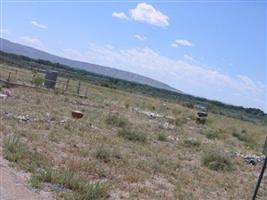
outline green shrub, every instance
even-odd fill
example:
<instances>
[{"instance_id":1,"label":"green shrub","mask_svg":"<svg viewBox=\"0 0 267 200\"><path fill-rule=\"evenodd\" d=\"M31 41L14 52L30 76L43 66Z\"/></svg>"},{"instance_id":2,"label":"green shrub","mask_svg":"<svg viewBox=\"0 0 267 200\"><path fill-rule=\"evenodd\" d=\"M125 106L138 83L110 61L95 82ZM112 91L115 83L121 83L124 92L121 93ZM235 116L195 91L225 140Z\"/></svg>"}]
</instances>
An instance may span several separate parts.
<instances>
[{"instance_id":1,"label":"green shrub","mask_svg":"<svg viewBox=\"0 0 267 200\"><path fill-rule=\"evenodd\" d=\"M39 74L34 74L33 79L33 84L36 86L42 86L44 82L44 78Z\"/></svg>"},{"instance_id":2,"label":"green shrub","mask_svg":"<svg viewBox=\"0 0 267 200\"><path fill-rule=\"evenodd\" d=\"M220 138L218 132L213 132L211 131L206 133L206 137L209 139L216 140L214 139L219 139Z\"/></svg>"},{"instance_id":3,"label":"green shrub","mask_svg":"<svg viewBox=\"0 0 267 200\"><path fill-rule=\"evenodd\" d=\"M242 133L237 132L233 132L235 133L231 134L239 140L245 142L251 142L249 141L253 140L253 138L245 132L240 132Z\"/></svg>"},{"instance_id":4,"label":"green shrub","mask_svg":"<svg viewBox=\"0 0 267 200\"><path fill-rule=\"evenodd\" d=\"M185 116L178 118L176 118L175 123L175 125L178 126L176 127L181 126L186 123L186 119L183 117Z\"/></svg>"},{"instance_id":5,"label":"green shrub","mask_svg":"<svg viewBox=\"0 0 267 200\"><path fill-rule=\"evenodd\" d=\"M248 147L252 149L256 149L259 145L258 145L253 137L254 136L250 134L245 130L240 131L242 132L234 131L232 135L238 139L239 141L244 142L244 144Z\"/></svg>"},{"instance_id":6,"label":"green shrub","mask_svg":"<svg viewBox=\"0 0 267 200\"><path fill-rule=\"evenodd\" d=\"M161 133L159 134L158 135L158 140L161 141L167 141L167 138L165 134Z\"/></svg>"},{"instance_id":7,"label":"green shrub","mask_svg":"<svg viewBox=\"0 0 267 200\"><path fill-rule=\"evenodd\" d=\"M10 161L15 163L18 167L24 170L30 172L34 172L36 169L40 168L45 167L48 165L48 161L44 156L39 153L35 151L31 151L26 144L25 144L21 142L19 137L13 135L6 138L4 140L4 158Z\"/></svg>"},{"instance_id":8,"label":"green shrub","mask_svg":"<svg viewBox=\"0 0 267 200\"><path fill-rule=\"evenodd\" d=\"M68 189L72 190L74 199L81 200L92 200L103 199L101 200L107 199L108 196L107 191L107 186L103 184L99 183L90 183L82 177L78 175L71 171L65 170L55 170L49 169L49 170L38 173L33 175L31 179L31 182L33 186L35 186L40 187L41 183L46 182L46 183L59 184L63 186Z\"/></svg>"},{"instance_id":9,"label":"green shrub","mask_svg":"<svg viewBox=\"0 0 267 200\"><path fill-rule=\"evenodd\" d=\"M201 143L199 141L192 139L188 139L184 140L184 145L187 147L200 147Z\"/></svg>"},{"instance_id":10,"label":"green shrub","mask_svg":"<svg viewBox=\"0 0 267 200\"><path fill-rule=\"evenodd\" d=\"M217 140L222 139L225 137L224 131L222 129L218 129L214 130L209 129L205 131L204 132L204 133L208 139L213 139L211 140L219 139Z\"/></svg>"},{"instance_id":11,"label":"green shrub","mask_svg":"<svg viewBox=\"0 0 267 200\"><path fill-rule=\"evenodd\" d=\"M102 147L101 147L97 150L96 154L96 158L101 160L108 161L110 160L111 156L111 151L109 149Z\"/></svg>"},{"instance_id":12,"label":"green shrub","mask_svg":"<svg viewBox=\"0 0 267 200\"><path fill-rule=\"evenodd\" d=\"M136 132L129 130L123 129L118 132L118 136L122 137L131 141L144 142L146 142L147 138L147 137L144 133L140 132Z\"/></svg>"},{"instance_id":13,"label":"green shrub","mask_svg":"<svg viewBox=\"0 0 267 200\"><path fill-rule=\"evenodd\" d=\"M128 120L126 118L120 117L116 115L109 115L106 120L106 123L109 125L117 126L118 127L125 128L127 126L128 122Z\"/></svg>"},{"instance_id":14,"label":"green shrub","mask_svg":"<svg viewBox=\"0 0 267 200\"><path fill-rule=\"evenodd\" d=\"M218 152L207 152L209 153L205 153L202 157L202 164L212 170L219 171L232 171L234 168L233 162L232 162L231 158L226 156L224 153Z\"/></svg>"}]
</instances>

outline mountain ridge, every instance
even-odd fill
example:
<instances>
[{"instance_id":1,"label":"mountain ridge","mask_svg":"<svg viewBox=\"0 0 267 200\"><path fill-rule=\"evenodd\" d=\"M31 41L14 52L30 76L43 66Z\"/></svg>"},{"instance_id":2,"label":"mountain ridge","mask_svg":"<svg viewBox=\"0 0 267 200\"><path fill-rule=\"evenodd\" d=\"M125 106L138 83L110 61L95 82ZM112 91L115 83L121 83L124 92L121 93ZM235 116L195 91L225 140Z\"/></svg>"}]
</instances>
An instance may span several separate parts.
<instances>
[{"instance_id":1,"label":"mountain ridge","mask_svg":"<svg viewBox=\"0 0 267 200\"><path fill-rule=\"evenodd\" d=\"M23 45L18 43L12 42L3 38L0 38L0 50L8 53L12 53L29 57L35 59L49 60L49 61L69 66L74 68L83 69L89 72L110 77L129 81L147 85L158 88L163 89L180 93L182 92L164 83L145 76L141 75L135 73L117 69L115 68L103 66L86 62L74 60L62 57L31 47Z\"/></svg>"}]
</instances>

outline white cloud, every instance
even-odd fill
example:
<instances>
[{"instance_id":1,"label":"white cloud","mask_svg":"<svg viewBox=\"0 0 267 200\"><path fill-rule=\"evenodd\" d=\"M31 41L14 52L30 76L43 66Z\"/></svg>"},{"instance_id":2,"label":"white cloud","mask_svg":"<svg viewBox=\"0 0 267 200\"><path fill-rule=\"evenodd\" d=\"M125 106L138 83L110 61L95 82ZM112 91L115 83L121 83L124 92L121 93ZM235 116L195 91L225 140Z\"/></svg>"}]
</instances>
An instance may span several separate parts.
<instances>
[{"instance_id":1,"label":"white cloud","mask_svg":"<svg viewBox=\"0 0 267 200\"><path fill-rule=\"evenodd\" d=\"M191 41L181 39L177 39L176 41L175 39L175 43L179 46L185 46L190 47L194 45L190 42Z\"/></svg>"},{"instance_id":2,"label":"white cloud","mask_svg":"<svg viewBox=\"0 0 267 200\"><path fill-rule=\"evenodd\" d=\"M135 37L135 38L139 40L143 41L147 40L147 37L145 36L139 35L137 34L133 36Z\"/></svg>"},{"instance_id":3,"label":"white cloud","mask_svg":"<svg viewBox=\"0 0 267 200\"><path fill-rule=\"evenodd\" d=\"M6 34L10 32L9 31L8 29L0 29L0 33L2 34Z\"/></svg>"},{"instance_id":4,"label":"white cloud","mask_svg":"<svg viewBox=\"0 0 267 200\"><path fill-rule=\"evenodd\" d=\"M139 3L135 9L132 9L129 11L132 19L138 21L148 23L153 25L158 26L164 27L169 25L169 17L165 15L159 11L155 9L152 5L145 3Z\"/></svg>"},{"instance_id":5,"label":"white cloud","mask_svg":"<svg viewBox=\"0 0 267 200\"><path fill-rule=\"evenodd\" d=\"M115 17L123 19L129 19L140 22L146 23L157 26L161 27L165 27L169 25L169 17L166 15L165 15L158 10L157 10L151 5L144 2L142 3L137 4L136 8L132 9L129 10L129 12L128 16L123 12L114 12L113 15Z\"/></svg>"},{"instance_id":6,"label":"white cloud","mask_svg":"<svg viewBox=\"0 0 267 200\"><path fill-rule=\"evenodd\" d=\"M129 19L125 13L123 12L114 12L113 11L112 16L120 19Z\"/></svg>"},{"instance_id":7,"label":"white cloud","mask_svg":"<svg viewBox=\"0 0 267 200\"><path fill-rule=\"evenodd\" d=\"M115 67L124 70L137 73L166 83L187 93L193 94L198 96L202 96L207 98L214 99L229 103L251 107L258 107L267 111L265 104L265 92L266 86L260 82L256 82L249 78L243 75L231 76L220 71L208 69L199 64L189 63L184 60L177 60L169 58L147 47L143 48L122 49L110 48L107 46L98 46L94 44L91 44L87 52L74 52L71 59L75 59L76 54L77 59L106 66Z\"/></svg>"},{"instance_id":8,"label":"white cloud","mask_svg":"<svg viewBox=\"0 0 267 200\"><path fill-rule=\"evenodd\" d=\"M174 43L173 44L172 42L171 47L176 48L178 47L178 44Z\"/></svg>"},{"instance_id":9,"label":"white cloud","mask_svg":"<svg viewBox=\"0 0 267 200\"><path fill-rule=\"evenodd\" d=\"M19 38L21 42L27 45L29 45L35 47L43 47L43 44L39 39L30 37L28 36L23 36Z\"/></svg>"},{"instance_id":10,"label":"white cloud","mask_svg":"<svg viewBox=\"0 0 267 200\"><path fill-rule=\"evenodd\" d=\"M35 26L42 29L47 29L47 26L36 21L31 21L30 23L34 26Z\"/></svg>"},{"instance_id":11,"label":"white cloud","mask_svg":"<svg viewBox=\"0 0 267 200\"><path fill-rule=\"evenodd\" d=\"M184 57L184 59L192 61L193 59L194 58L190 55L185 54Z\"/></svg>"}]
</instances>

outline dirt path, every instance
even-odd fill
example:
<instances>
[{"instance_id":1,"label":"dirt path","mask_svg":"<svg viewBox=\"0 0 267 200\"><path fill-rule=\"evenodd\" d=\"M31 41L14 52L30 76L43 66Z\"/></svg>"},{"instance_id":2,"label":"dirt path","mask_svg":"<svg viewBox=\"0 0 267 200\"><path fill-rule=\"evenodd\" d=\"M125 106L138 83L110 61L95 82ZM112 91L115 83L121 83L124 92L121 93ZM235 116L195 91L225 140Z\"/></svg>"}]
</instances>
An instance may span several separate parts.
<instances>
[{"instance_id":1,"label":"dirt path","mask_svg":"<svg viewBox=\"0 0 267 200\"><path fill-rule=\"evenodd\" d=\"M17 171L16 169L10 167L7 160L3 159L2 155L0 155L0 200L53 200L52 196L50 192L41 191L37 193L32 189L28 183L29 178L29 174Z\"/></svg>"}]
</instances>

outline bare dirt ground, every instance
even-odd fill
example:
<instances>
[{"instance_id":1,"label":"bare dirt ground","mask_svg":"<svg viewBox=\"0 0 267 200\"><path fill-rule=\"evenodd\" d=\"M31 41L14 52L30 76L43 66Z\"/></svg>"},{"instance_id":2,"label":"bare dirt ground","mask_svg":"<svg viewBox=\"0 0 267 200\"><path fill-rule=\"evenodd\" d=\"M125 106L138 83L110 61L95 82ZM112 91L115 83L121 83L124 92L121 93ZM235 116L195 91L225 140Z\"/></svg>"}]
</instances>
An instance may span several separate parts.
<instances>
[{"instance_id":1,"label":"bare dirt ground","mask_svg":"<svg viewBox=\"0 0 267 200\"><path fill-rule=\"evenodd\" d=\"M42 191L37 192L32 189L28 183L30 176L29 174L16 170L16 169L9 166L9 162L2 157L2 154L0 157L0 199L3 200L52 200L54 199L51 194L50 192Z\"/></svg>"}]
</instances>

